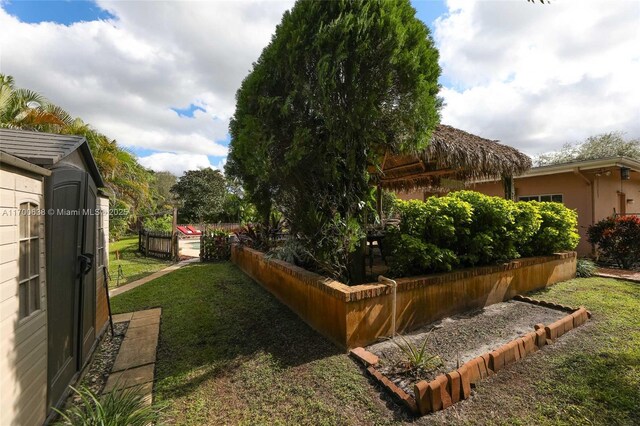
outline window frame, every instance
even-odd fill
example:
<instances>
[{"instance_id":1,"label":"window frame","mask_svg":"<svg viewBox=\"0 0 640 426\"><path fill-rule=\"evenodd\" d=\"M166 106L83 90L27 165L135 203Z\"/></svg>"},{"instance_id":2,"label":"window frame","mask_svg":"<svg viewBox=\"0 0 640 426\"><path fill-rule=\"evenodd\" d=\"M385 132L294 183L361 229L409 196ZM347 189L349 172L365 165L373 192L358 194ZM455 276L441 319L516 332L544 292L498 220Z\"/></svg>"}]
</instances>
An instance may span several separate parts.
<instances>
[{"instance_id":1,"label":"window frame","mask_svg":"<svg viewBox=\"0 0 640 426\"><path fill-rule=\"evenodd\" d=\"M546 202L555 202L559 203L564 204L564 194L560 193L553 193L549 194L536 194L530 195L518 196L518 201L521 202L536 201L541 202L542 197L550 197L550 201L543 201ZM554 201L553 198L556 197L560 197L561 201Z\"/></svg>"},{"instance_id":2,"label":"window frame","mask_svg":"<svg viewBox=\"0 0 640 426\"><path fill-rule=\"evenodd\" d=\"M39 214L39 204L31 199L19 203L18 240L18 284L17 288L18 294L18 322L26 321L42 311L41 290L41 261L40 257L42 220ZM21 296L24 288L24 297Z\"/></svg>"}]
</instances>

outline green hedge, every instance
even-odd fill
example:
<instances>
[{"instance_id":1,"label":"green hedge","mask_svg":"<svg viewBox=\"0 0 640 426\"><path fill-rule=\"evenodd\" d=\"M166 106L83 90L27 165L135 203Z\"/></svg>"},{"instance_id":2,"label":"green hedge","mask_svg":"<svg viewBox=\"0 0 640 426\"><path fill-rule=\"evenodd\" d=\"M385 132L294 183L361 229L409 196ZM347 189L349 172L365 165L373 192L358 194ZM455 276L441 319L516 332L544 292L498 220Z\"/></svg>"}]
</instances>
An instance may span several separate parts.
<instances>
[{"instance_id":1,"label":"green hedge","mask_svg":"<svg viewBox=\"0 0 640 426\"><path fill-rule=\"evenodd\" d=\"M432 197L423 202L418 200L398 201L396 207L402 217L400 227L388 231L384 247L389 257L390 274L394 276L407 276L425 273L447 271L457 267L466 267L493 264L525 256L545 255L575 249L579 239L577 232L577 214L559 203L537 202L516 202L471 191L459 191L443 197Z\"/></svg>"}]
</instances>

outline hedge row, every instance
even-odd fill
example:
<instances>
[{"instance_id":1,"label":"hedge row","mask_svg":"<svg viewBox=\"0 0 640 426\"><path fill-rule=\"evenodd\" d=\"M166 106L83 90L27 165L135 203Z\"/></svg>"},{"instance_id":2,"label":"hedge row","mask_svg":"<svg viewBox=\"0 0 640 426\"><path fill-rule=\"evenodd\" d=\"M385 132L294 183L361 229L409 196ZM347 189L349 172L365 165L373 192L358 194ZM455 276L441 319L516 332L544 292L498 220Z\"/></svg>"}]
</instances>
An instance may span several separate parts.
<instances>
[{"instance_id":1,"label":"hedge row","mask_svg":"<svg viewBox=\"0 0 640 426\"><path fill-rule=\"evenodd\" d=\"M487 196L473 191L460 191L441 197L431 197L425 200L397 201L397 208L401 216L401 223L398 229L389 230L385 239L384 248L389 256L390 274L394 276L408 276L434 272L449 271L455 268L493 264L521 257L544 255L575 249L579 240L577 232L577 214L560 203L540 202L515 202L498 197Z\"/></svg>"}]
</instances>

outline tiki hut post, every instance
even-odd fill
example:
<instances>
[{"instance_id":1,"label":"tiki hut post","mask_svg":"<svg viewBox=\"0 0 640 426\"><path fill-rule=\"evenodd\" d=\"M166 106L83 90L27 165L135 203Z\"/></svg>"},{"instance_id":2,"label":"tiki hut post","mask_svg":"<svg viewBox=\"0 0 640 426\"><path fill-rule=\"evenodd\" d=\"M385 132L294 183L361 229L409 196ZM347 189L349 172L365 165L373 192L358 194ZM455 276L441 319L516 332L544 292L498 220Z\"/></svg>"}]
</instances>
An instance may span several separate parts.
<instances>
[{"instance_id":1,"label":"tiki hut post","mask_svg":"<svg viewBox=\"0 0 640 426\"><path fill-rule=\"evenodd\" d=\"M515 200L515 188L513 176L503 176L502 179L504 187L505 195L505 199L510 200Z\"/></svg>"},{"instance_id":2,"label":"tiki hut post","mask_svg":"<svg viewBox=\"0 0 640 426\"><path fill-rule=\"evenodd\" d=\"M382 187L380 183L377 184L376 197L376 207L379 218L382 223Z\"/></svg>"}]
</instances>

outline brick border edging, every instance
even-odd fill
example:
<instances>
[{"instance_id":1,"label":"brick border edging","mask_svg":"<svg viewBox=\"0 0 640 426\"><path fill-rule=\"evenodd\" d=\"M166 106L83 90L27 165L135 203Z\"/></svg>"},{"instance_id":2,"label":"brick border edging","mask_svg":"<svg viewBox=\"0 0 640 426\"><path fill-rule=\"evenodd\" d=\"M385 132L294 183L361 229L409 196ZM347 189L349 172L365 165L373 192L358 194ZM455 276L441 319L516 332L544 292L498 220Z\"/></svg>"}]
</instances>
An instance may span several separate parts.
<instances>
[{"instance_id":1,"label":"brick border edging","mask_svg":"<svg viewBox=\"0 0 640 426\"><path fill-rule=\"evenodd\" d=\"M396 399L400 401L412 414L416 415L419 413L415 398L408 394L385 376L380 371L375 368L379 361L379 358L375 355L361 347L353 349L348 353L358 361L363 364L368 374L389 393Z\"/></svg>"},{"instance_id":2,"label":"brick border edging","mask_svg":"<svg viewBox=\"0 0 640 426\"><path fill-rule=\"evenodd\" d=\"M570 313L559 320L547 326L543 324L536 324L533 331L515 339L490 352L485 353L465 363L457 369L446 374L442 374L430 381L422 380L414 385L414 397L410 396L378 371L375 367L379 361L378 357L362 348L357 348L350 351L350 355L362 363L366 368L368 373L389 392L403 403L412 413L420 416L447 408L460 401L469 398L471 394L471 385L496 373L508 365L516 362L547 345L553 344L558 338L567 332L583 324L591 317L591 313L583 307L575 308L517 295L512 299Z\"/></svg>"}]
</instances>

